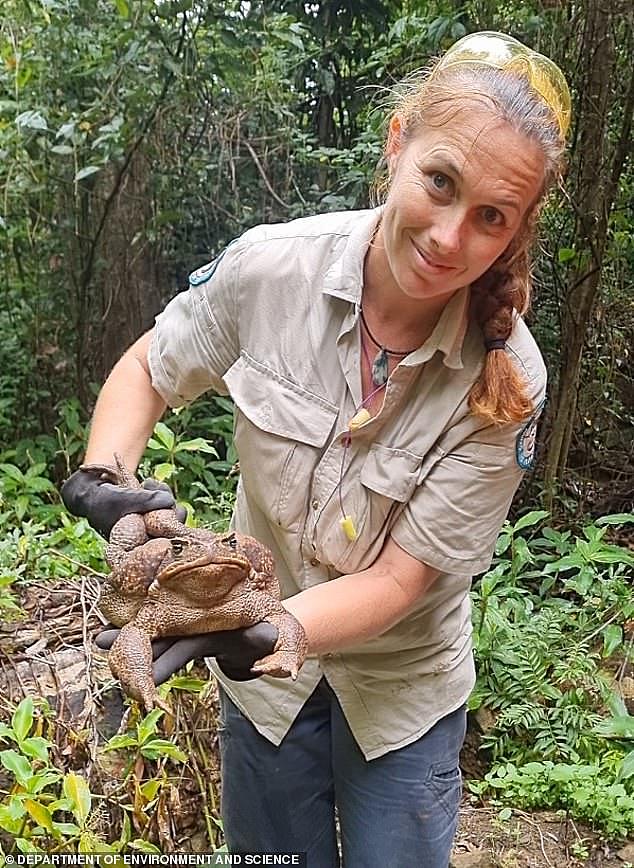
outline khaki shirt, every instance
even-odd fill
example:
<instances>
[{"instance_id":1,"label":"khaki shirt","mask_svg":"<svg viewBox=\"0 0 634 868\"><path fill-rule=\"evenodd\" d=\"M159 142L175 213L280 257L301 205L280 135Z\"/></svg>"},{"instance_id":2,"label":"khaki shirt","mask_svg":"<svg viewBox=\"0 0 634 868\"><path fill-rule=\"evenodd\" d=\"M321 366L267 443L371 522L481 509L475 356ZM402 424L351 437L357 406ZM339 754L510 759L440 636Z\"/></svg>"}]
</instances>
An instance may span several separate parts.
<instances>
[{"instance_id":1,"label":"khaki shirt","mask_svg":"<svg viewBox=\"0 0 634 868\"><path fill-rule=\"evenodd\" d=\"M264 736L278 745L323 674L335 692L355 737L367 760L414 741L443 717L464 703L474 685L469 594L472 575L488 569L497 536L523 472L517 461L526 457L526 424L491 426L468 412L467 397L485 358L481 331L467 321L468 287L454 294L428 341L400 362L389 379L381 412L353 434L348 448L343 446L349 422L361 404L359 315L364 258L381 211L322 214L281 225L256 226L230 245L219 258L190 276L190 289L174 298L158 318L149 357L153 386L173 408L182 405L209 389L230 394L236 405L235 438L241 469L233 526L257 538L272 549L284 597L339 576L367 568L375 561L390 533L400 548L442 572L413 613L378 637L341 652L307 659L296 682L265 677L244 684L229 681L213 668L232 699ZM526 378L536 407L545 397L545 369L538 348L522 320L517 318L507 348ZM359 536L351 542L341 528L342 507L353 519Z\"/></svg>"}]
</instances>

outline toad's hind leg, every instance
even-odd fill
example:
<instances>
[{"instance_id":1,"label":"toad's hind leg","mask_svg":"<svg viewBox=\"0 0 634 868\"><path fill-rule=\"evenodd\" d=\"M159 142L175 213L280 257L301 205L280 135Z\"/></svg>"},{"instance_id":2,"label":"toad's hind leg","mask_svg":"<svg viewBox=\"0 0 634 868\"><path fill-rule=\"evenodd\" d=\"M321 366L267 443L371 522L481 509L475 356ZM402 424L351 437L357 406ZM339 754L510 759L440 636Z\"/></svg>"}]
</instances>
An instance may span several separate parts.
<instances>
[{"instance_id":1,"label":"toad's hind leg","mask_svg":"<svg viewBox=\"0 0 634 868\"><path fill-rule=\"evenodd\" d=\"M149 635L140 629L133 623L128 623L123 626L109 653L108 661L113 675L118 678L125 693L140 702L148 713L156 705L171 715L171 708L159 695L153 680L152 669L152 648Z\"/></svg>"}]
</instances>

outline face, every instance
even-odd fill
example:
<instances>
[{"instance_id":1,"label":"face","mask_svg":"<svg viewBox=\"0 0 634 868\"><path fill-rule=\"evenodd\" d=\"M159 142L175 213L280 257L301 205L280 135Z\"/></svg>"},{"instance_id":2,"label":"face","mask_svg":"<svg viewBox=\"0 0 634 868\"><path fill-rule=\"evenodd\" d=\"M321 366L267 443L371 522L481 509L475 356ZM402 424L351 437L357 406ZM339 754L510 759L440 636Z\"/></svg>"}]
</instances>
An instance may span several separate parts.
<instances>
[{"instance_id":1,"label":"face","mask_svg":"<svg viewBox=\"0 0 634 868\"><path fill-rule=\"evenodd\" d=\"M522 225L523 217L538 195L543 182L544 162L538 146L484 110L460 112L440 129L425 129L405 138L398 116L392 122L388 151L391 173L390 189L375 244L370 248L367 279L377 279L386 290L411 299L441 301L482 275L504 251Z\"/></svg>"}]
</instances>

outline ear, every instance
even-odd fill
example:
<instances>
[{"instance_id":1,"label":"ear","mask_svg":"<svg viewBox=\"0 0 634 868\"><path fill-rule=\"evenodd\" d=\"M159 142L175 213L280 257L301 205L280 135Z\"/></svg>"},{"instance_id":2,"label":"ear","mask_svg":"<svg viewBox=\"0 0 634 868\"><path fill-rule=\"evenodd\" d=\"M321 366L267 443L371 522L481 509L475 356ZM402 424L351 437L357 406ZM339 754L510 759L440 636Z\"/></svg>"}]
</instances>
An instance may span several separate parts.
<instances>
[{"instance_id":1,"label":"ear","mask_svg":"<svg viewBox=\"0 0 634 868\"><path fill-rule=\"evenodd\" d=\"M395 113L390 120L388 134L385 151L385 155L388 159L397 156L402 147L402 143L404 130L404 125L402 117L399 113Z\"/></svg>"}]
</instances>

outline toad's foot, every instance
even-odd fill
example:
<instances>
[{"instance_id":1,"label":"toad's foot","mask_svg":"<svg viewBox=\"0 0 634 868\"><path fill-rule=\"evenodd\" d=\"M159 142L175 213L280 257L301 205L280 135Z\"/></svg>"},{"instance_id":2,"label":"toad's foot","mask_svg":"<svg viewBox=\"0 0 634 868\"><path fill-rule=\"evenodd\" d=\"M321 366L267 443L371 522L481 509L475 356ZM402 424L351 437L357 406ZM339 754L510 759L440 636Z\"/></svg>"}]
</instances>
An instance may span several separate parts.
<instances>
[{"instance_id":1,"label":"toad's foot","mask_svg":"<svg viewBox=\"0 0 634 868\"><path fill-rule=\"evenodd\" d=\"M252 673L265 674L275 677L291 677L293 681L298 678L298 673L305 659L307 651L307 640L303 627L297 619L280 605L281 611L268 614L265 619L274 625L278 631L278 638L272 653L256 661L252 667Z\"/></svg>"},{"instance_id":2,"label":"toad's foot","mask_svg":"<svg viewBox=\"0 0 634 868\"><path fill-rule=\"evenodd\" d=\"M296 651L281 650L273 653L255 662L250 670L254 673L267 675L281 678L290 676L292 680L296 680L301 665Z\"/></svg>"}]
</instances>

